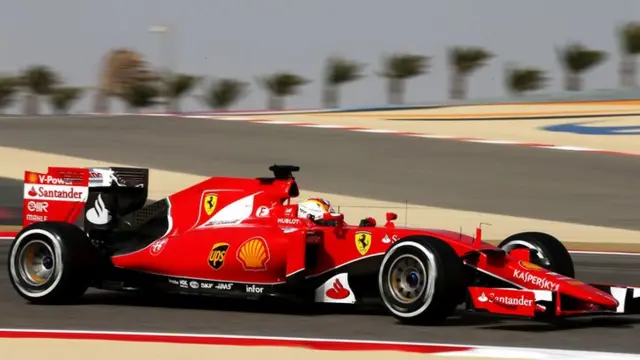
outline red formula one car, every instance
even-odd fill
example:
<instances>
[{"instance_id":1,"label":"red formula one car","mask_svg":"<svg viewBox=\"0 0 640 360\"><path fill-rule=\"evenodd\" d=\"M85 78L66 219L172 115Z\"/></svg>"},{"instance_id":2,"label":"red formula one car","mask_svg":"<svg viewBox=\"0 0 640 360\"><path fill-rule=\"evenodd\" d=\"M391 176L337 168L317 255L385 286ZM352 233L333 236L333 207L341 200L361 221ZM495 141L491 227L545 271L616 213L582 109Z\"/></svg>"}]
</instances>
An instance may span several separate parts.
<instances>
[{"instance_id":1,"label":"red formula one car","mask_svg":"<svg viewBox=\"0 0 640 360\"><path fill-rule=\"evenodd\" d=\"M300 193L293 174L299 167L274 164L271 177L257 178L213 177L147 205L149 170L138 168L50 168L46 174L25 171L24 198L24 226L11 245L8 262L11 282L18 294L34 303L60 303L78 298L90 287L103 289L255 298L278 296L307 302L357 304L368 298L379 299L392 315L407 323L435 324L449 317L459 305L466 304L466 310L547 320L583 315L638 313L640 288L622 286L587 284L575 279L572 259L562 243L546 233L528 232L511 235L497 247L482 241L480 227L473 237L449 230L404 228L394 226L395 214L387 213L386 224L379 226L369 217L357 226L346 224L342 214L328 214L320 221L297 217L297 206L290 201Z\"/></svg>"}]
</instances>

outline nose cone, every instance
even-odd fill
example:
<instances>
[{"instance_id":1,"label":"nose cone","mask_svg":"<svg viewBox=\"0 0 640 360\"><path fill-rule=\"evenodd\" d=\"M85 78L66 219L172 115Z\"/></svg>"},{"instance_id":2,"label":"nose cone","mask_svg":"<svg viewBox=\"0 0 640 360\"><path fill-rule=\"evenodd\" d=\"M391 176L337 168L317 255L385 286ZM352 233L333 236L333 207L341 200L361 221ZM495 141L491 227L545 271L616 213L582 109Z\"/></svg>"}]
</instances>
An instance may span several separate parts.
<instances>
[{"instance_id":1,"label":"nose cone","mask_svg":"<svg viewBox=\"0 0 640 360\"><path fill-rule=\"evenodd\" d=\"M613 296L603 292L597 289L594 288L596 293L592 295L593 299L591 301L598 304L608 308L615 309L619 306L619 303Z\"/></svg>"},{"instance_id":2,"label":"nose cone","mask_svg":"<svg viewBox=\"0 0 640 360\"><path fill-rule=\"evenodd\" d=\"M563 291L562 292L566 294L603 307L614 310L619 306L619 302L611 295L602 291L599 289L578 280L571 280L562 284Z\"/></svg>"}]
</instances>

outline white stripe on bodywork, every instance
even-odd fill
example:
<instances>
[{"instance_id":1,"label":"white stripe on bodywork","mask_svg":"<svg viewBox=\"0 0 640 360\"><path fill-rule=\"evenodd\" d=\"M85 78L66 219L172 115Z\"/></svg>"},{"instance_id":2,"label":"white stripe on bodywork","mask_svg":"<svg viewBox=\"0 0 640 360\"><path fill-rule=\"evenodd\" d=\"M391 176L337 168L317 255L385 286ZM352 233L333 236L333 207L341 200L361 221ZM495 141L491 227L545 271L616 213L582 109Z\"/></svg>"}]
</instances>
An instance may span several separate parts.
<instances>
[{"instance_id":1,"label":"white stripe on bodywork","mask_svg":"<svg viewBox=\"0 0 640 360\"><path fill-rule=\"evenodd\" d=\"M253 211L255 196L263 192L260 191L240 199L229 204L220 210L211 218L196 228L206 228L214 226L220 226L237 225L251 216Z\"/></svg>"}]
</instances>

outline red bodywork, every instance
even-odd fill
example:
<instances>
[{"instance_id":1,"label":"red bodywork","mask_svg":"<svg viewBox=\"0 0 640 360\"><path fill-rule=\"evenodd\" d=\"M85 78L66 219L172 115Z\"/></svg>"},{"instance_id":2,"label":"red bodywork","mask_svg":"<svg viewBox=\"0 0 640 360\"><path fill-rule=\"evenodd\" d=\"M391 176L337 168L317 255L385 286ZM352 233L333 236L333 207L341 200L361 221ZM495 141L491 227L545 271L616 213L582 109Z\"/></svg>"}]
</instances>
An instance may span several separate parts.
<instances>
[{"instance_id":1,"label":"red bodywork","mask_svg":"<svg viewBox=\"0 0 640 360\"><path fill-rule=\"evenodd\" d=\"M537 313L551 311L536 303L540 296L553 297L556 309L552 309L555 316L600 312L615 312L620 303L610 294L580 281L553 273L530 263L528 253L516 251L507 254L495 246L482 241L480 227L474 236L438 229L415 229L395 227L393 221L397 216L389 212L385 225L364 227L345 224L342 215L328 216L326 220L334 220L333 226L320 226L308 219L297 218L297 206L289 201L299 194L295 178L247 178L213 177L167 197L169 224L165 234L145 247L132 252L114 255L111 259L114 267L173 278L240 284L254 287L285 284L292 278L321 279L320 285L326 291L322 303L347 298L354 290L338 278L324 279L322 274L348 272L349 266L367 259L381 259L394 242L409 235L425 235L445 240L469 267L514 285L516 289L469 287L467 305L472 309L507 315L533 316ZM71 189L83 195L88 188L90 172L86 169L50 168L48 174L25 173L25 226L33 222L33 206L34 197L27 196L32 189L47 183L47 179L73 176L76 180ZM82 199L75 198L70 201L49 200L48 220L75 221L84 204ZM317 246L313 267L307 268L309 246ZM576 300L570 309L564 306L560 295ZM376 277L378 268L369 268L370 273Z\"/></svg>"}]
</instances>

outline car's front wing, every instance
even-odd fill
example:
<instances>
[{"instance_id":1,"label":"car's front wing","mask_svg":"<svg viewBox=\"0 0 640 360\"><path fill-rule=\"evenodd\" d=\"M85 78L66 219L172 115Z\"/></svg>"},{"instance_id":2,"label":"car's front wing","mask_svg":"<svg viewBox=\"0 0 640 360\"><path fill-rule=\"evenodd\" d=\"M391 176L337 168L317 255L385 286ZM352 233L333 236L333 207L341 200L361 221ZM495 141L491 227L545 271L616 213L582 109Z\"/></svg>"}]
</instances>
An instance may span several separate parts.
<instances>
[{"instance_id":1,"label":"car's front wing","mask_svg":"<svg viewBox=\"0 0 640 360\"><path fill-rule=\"evenodd\" d=\"M588 284L608 294L612 295L619 303L618 307L614 309L605 308L601 306L565 296L556 291L515 289L507 288L468 287L467 311L484 312L499 315L521 317L544 320L582 316L634 314L640 314L640 287L636 287L602 284Z\"/></svg>"}]
</instances>

